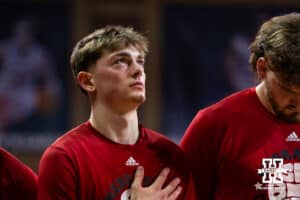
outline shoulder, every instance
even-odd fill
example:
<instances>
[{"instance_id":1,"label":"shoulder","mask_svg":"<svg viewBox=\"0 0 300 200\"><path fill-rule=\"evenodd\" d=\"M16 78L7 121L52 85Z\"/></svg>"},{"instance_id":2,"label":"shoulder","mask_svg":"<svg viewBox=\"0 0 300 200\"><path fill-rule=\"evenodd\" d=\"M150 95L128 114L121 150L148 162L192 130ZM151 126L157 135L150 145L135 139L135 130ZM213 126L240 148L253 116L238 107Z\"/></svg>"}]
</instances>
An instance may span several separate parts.
<instances>
[{"instance_id":1,"label":"shoulder","mask_svg":"<svg viewBox=\"0 0 300 200\"><path fill-rule=\"evenodd\" d=\"M55 140L50 146L50 147L54 147L62 149L66 149L71 148L82 140L82 138L88 137L90 130L88 127L88 122L85 122L68 131L64 134Z\"/></svg>"},{"instance_id":2,"label":"shoulder","mask_svg":"<svg viewBox=\"0 0 300 200\"><path fill-rule=\"evenodd\" d=\"M203 141L203 145L214 145L206 141L215 141L214 143L221 142L224 134L226 133L228 128L243 119L243 115L248 113L255 109L256 103L256 98L255 88L250 88L248 89L234 93L228 96L216 103L199 111L193 119L189 125L181 141L181 147L187 148L191 148L191 146L199 148L199 144Z\"/></svg>"},{"instance_id":3,"label":"shoulder","mask_svg":"<svg viewBox=\"0 0 300 200\"><path fill-rule=\"evenodd\" d=\"M255 88L250 88L232 94L219 101L218 102L198 111L198 112L194 118L193 121L198 121L202 120L209 124L209 122L210 122L214 124L223 122L235 115L238 115L242 113L247 109L251 109L251 105L252 105L256 98ZM240 111L243 110L243 112Z\"/></svg>"},{"instance_id":4,"label":"shoulder","mask_svg":"<svg viewBox=\"0 0 300 200\"><path fill-rule=\"evenodd\" d=\"M0 148L0 156L1 166L5 165L5 164L13 162L17 162L17 163L19 162L16 157L3 148L1 146Z\"/></svg>"},{"instance_id":5,"label":"shoulder","mask_svg":"<svg viewBox=\"0 0 300 200\"><path fill-rule=\"evenodd\" d=\"M11 199L36 199L37 191L37 176L33 170L32 170L26 165L18 159L12 154L0 147L0 176L1 187L0 192L0 200L2 196L1 190L8 194Z\"/></svg>"},{"instance_id":6,"label":"shoulder","mask_svg":"<svg viewBox=\"0 0 300 200\"><path fill-rule=\"evenodd\" d=\"M3 148L0 147L0 162L2 170L5 169L10 169L11 167L13 168L19 166L23 166L23 162L22 164L21 161L20 161L12 154Z\"/></svg>"},{"instance_id":7,"label":"shoulder","mask_svg":"<svg viewBox=\"0 0 300 200\"><path fill-rule=\"evenodd\" d=\"M239 109L240 106L248 105L251 101L252 103L254 99L255 101L256 95L255 88L249 88L232 94L226 97L214 104L202 110L202 112L208 113L212 113L216 112L220 113L225 112L234 112Z\"/></svg>"},{"instance_id":8,"label":"shoulder","mask_svg":"<svg viewBox=\"0 0 300 200\"><path fill-rule=\"evenodd\" d=\"M75 158L76 156L77 151L78 147L84 145L86 141L85 139L89 137L89 132L90 132L87 126L87 122L85 122L74 128L70 130L55 140L52 144L48 146L44 152L40 161L40 163L49 162L54 162L54 164L57 160L66 159L67 159L71 157Z\"/></svg>"},{"instance_id":9,"label":"shoulder","mask_svg":"<svg viewBox=\"0 0 300 200\"><path fill-rule=\"evenodd\" d=\"M15 174L22 173L32 175L33 177L36 176L34 172L26 165L12 154L6 150L0 147L0 160L1 168L4 169L4 168L8 171L10 171L14 173Z\"/></svg>"}]
</instances>

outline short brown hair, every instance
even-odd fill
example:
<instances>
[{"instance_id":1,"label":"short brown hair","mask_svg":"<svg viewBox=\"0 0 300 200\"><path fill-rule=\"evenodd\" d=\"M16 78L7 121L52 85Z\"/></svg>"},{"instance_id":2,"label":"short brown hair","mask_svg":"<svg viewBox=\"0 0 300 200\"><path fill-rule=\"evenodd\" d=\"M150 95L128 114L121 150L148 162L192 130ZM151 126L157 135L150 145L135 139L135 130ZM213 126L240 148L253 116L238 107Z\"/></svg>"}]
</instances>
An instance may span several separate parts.
<instances>
[{"instance_id":1,"label":"short brown hair","mask_svg":"<svg viewBox=\"0 0 300 200\"><path fill-rule=\"evenodd\" d=\"M110 25L103 28L96 30L78 41L73 50L71 56L70 63L73 75L76 81L77 74L81 71L87 71L90 66L96 63L96 62L102 55L104 51L113 52L127 47L131 45L135 47L139 50L146 54L148 51L148 40L141 34L133 30L133 28L113 25Z\"/></svg>"},{"instance_id":2,"label":"short brown hair","mask_svg":"<svg viewBox=\"0 0 300 200\"><path fill-rule=\"evenodd\" d=\"M283 81L288 81L287 84L295 84L300 85L300 13L291 13L289 14L274 17L264 23L260 28L254 40L250 46L251 53L249 61L252 67L252 71L256 72L256 63L259 57L265 57L270 63L269 67L272 71L277 72L282 76Z\"/></svg>"}]
</instances>

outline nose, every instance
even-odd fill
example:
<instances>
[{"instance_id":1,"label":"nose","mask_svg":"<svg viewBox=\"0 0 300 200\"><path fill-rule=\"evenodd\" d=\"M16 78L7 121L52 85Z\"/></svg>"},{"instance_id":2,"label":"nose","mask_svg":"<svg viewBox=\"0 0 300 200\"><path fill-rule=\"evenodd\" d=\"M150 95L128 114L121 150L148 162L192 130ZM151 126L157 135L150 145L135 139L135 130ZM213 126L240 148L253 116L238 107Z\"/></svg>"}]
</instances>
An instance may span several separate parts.
<instances>
[{"instance_id":1,"label":"nose","mask_svg":"<svg viewBox=\"0 0 300 200\"><path fill-rule=\"evenodd\" d=\"M300 95L296 95L292 97L290 101L291 105L291 109L293 107L295 109L300 110Z\"/></svg>"},{"instance_id":2,"label":"nose","mask_svg":"<svg viewBox=\"0 0 300 200\"><path fill-rule=\"evenodd\" d=\"M135 61L132 65L132 71L131 73L134 78L136 78L140 77L144 75L144 66L136 62Z\"/></svg>"}]
</instances>

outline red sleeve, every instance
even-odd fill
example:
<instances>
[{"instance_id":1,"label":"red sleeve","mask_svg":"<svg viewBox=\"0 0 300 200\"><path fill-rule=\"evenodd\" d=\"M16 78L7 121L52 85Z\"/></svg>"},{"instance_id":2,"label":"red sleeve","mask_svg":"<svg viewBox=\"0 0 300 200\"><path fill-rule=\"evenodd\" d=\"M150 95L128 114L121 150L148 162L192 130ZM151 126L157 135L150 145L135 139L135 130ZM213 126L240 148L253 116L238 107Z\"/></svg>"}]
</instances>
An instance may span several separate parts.
<instances>
[{"instance_id":1,"label":"red sleeve","mask_svg":"<svg viewBox=\"0 0 300 200\"><path fill-rule=\"evenodd\" d=\"M38 190L39 188L39 199L44 200L71 200L78 199L76 196L76 177L74 167L69 157L66 152L60 149L53 147L49 147L45 152L40 162L39 171Z\"/></svg>"},{"instance_id":2,"label":"red sleeve","mask_svg":"<svg viewBox=\"0 0 300 200\"><path fill-rule=\"evenodd\" d=\"M195 117L189 126L184 135L181 141L180 145L186 154L190 161L196 188L198 198L202 200L209 200L213 199L215 188L215 183L217 178L218 168L218 155L220 143L220 135L222 127L218 124L217 119L209 116L212 114L206 115L206 112L200 111Z\"/></svg>"},{"instance_id":3,"label":"red sleeve","mask_svg":"<svg viewBox=\"0 0 300 200\"><path fill-rule=\"evenodd\" d=\"M35 173L27 166L19 160L14 156L5 150L0 147L0 174L1 172L0 179L0 199L14 199L33 200L37 200L37 177Z\"/></svg>"}]
</instances>

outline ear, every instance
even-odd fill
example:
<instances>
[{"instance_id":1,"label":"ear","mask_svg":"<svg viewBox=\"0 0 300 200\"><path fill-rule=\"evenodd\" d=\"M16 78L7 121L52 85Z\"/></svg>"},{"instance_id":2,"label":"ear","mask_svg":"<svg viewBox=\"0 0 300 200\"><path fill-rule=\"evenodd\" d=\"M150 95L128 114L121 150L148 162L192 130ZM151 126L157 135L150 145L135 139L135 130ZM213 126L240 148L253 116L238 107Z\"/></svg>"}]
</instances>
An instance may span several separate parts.
<instances>
[{"instance_id":1,"label":"ear","mask_svg":"<svg viewBox=\"0 0 300 200\"><path fill-rule=\"evenodd\" d=\"M257 75L259 79L260 80L265 78L267 70L268 70L267 66L267 62L265 58L263 57L259 57L256 63L256 65Z\"/></svg>"},{"instance_id":2,"label":"ear","mask_svg":"<svg viewBox=\"0 0 300 200\"><path fill-rule=\"evenodd\" d=\"M77 81L80 87L86 91L87 93L94 92L96 87L95 86L94 80L92 74L86 71L80 71L77 75Z\"/></svg>"}]
</instances>

